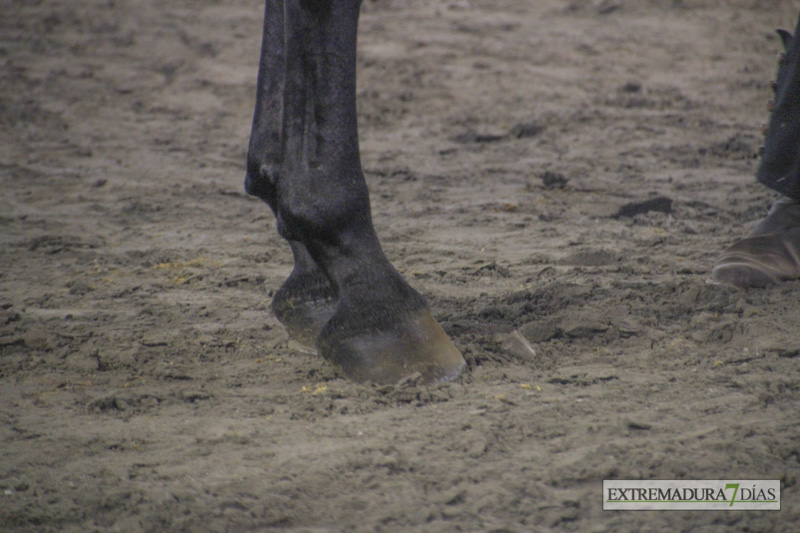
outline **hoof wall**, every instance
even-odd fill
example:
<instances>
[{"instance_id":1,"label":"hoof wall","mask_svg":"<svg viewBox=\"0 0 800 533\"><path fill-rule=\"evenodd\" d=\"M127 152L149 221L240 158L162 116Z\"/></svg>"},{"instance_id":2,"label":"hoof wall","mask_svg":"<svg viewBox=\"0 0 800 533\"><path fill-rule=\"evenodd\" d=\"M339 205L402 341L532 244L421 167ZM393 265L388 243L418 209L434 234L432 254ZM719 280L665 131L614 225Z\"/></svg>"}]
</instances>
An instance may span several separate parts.
<instances>
[{"instance_id":1,"label":"hoof wall","mask_svg":"<svg viewBox=\"0 0 800 533\"><path fill-rule=\"evenodd\" d=\"M409 313L391 322L388 326L377 329L359 330L347 332L346 321L336 328L334 319L322 333L317 344L320 355L341 368L348 378L360 382L369 381L382 384L392 384L417 373L421 375L423 381L428 383L454 380L460 375L466 366L465 360L426 307Z\"/></svg>"}]
</instances>

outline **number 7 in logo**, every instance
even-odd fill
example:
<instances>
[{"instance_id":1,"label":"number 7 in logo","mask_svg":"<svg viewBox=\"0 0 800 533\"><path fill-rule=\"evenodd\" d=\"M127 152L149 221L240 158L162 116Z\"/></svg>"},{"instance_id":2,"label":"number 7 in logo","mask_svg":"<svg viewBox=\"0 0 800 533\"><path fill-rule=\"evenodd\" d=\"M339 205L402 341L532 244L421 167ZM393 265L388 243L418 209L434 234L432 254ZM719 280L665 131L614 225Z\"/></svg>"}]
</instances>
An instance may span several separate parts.
<instances>
[{"instance_id":1,"label":"number 7 in logo","mask_svg":"<svg viewBox=\"0 0 800 533\"><path fill-rule=\"evenodd\" d=\"M737 491L738 491L739 485L738 483L730 483L725 485L725 490L732 488L734 489L734 491L732 497L730 501L730 505L728 506L732 506L734 502Z\"/></svg>"}]
</instances>

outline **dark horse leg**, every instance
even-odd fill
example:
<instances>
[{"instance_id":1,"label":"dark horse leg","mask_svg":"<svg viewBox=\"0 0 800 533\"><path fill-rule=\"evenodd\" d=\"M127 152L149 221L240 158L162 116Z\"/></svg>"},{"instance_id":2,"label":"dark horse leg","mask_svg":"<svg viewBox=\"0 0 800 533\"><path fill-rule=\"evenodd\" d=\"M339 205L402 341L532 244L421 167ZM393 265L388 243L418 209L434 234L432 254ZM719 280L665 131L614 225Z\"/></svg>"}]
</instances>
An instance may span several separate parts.
<instances>
[{"instance_id":1,"label":"dark horse leg","mask_svg":"<svg viewBox=\"0 0 800 533\"><path fill-rule=\"evenodd\" d=\"M291 243L296 268L274 297L272 308L291 335L304 342L315 342L319 353L356 381L393 382L418 372L428 381L453 379L462 371L465 361L433 317L422 297L410 287L385 257L372 224L368 193L360 162L356 115L356 39L360 0L267 0L255 113L249 149L245 187L248 193L264 200L276 215L279 233Z\"/></svg>"},{"instance_id":2,"label":"dark horse leg","mask_svg":"<svg viewBox=\"0 0 800 533\"><path fill-rule=\"evenodd\" d=\"M777 79L774 85L775 94L770 121L765 134L765 143L757 177L759 181L783 195L772 207L766 217L745 238L738 241L723 252L712 272L712 276L715 280L742 288L764 286L780 281L800 278L800 39L796 37L800 29L800 19L794 37L785 30L779 30L786 52L781 54Z\"/></svg>"}]
</instances>

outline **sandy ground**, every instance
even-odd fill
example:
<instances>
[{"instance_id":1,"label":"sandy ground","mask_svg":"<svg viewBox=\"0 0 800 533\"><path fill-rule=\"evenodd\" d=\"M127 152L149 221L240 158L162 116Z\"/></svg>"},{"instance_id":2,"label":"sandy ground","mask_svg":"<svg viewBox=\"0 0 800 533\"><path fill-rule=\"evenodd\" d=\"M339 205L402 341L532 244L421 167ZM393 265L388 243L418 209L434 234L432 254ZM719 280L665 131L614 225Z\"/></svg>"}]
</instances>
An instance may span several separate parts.
<instances>
[{"instance_id":1,"label":"sandy ground","mask_svg":"<svg viewBox=\"0 0 800 533\"><path fill-rule=\"evenodd\" d=\"M800 341L799 282L746 293L707 283L714 257L763 214L774 196L752 179L779 42L774 27L793 28L800 5L789 1L378 0L364 3L360 28L359 105L363 157L378 231L391 260L424 295L469 362L469 373L456 383L427 387L411 382L381 387L348 383L321 359L296 351L268 309L271 295L291 270L291 256L268 209L242 192L263 10L258 0L0 0L0 530L7 531L414 531L797 531L800 527ZM781 512L603 512L600 482L611 479L781 479ZM629 205L657 198L649 212Z\"/></svg>"}]
</instances>

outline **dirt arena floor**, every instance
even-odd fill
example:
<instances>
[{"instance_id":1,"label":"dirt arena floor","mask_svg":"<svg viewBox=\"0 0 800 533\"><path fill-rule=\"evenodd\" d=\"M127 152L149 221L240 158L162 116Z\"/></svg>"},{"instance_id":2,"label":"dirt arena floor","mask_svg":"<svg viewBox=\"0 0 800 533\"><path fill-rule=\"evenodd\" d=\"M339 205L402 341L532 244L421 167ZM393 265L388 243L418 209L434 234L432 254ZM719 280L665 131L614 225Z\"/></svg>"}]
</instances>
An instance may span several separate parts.
<instances>
[{"instance_id":1,"label":"dirt arena floor","mask_svg":"<svg viewBox=\"0 0 800 533\"><path fill-rule=\"evenodd\" d=\"M291 270L291 256L267 207L243 193L244 166L253 106L263 7L260 0L0 0L0 532L357 531L692 531L794 532L800 530L800 281L748 293L708 283L714 258L764 214L774 196L753 179L779 43L775 27L794 28L800 3L774 0L505 0L365 0L361 17L358 84L361 144L376 226L389 258L425 298L470 365L459 382L435 386L408 382L382 387L349 383L320 358L298 351L269 311L271 296ZM783 508L778 512L605 512L601 509L603 479L726 479L781 479Z\"/></svg>"}]
</instances>

